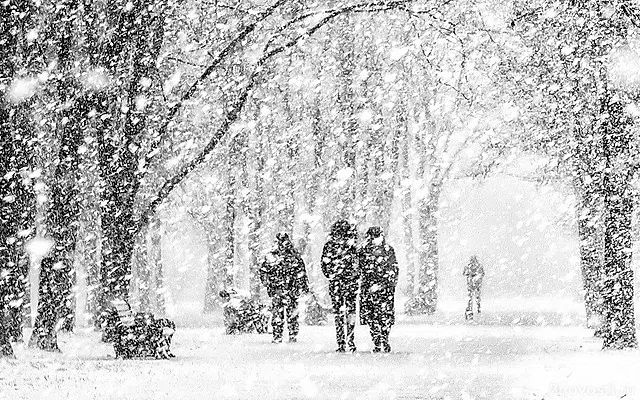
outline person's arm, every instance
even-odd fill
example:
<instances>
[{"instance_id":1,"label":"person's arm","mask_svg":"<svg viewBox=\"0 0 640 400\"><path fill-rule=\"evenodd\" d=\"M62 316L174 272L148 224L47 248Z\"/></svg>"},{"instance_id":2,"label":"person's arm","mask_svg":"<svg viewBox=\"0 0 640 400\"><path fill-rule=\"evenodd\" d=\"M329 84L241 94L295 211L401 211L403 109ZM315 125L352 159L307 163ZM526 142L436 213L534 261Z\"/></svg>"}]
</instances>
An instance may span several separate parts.
<instances>
[{"instance_id":1,"label":"person's arm","mask_svg":"<svg viewBox=\"0 0 640 400\"><path fill-rule=\"evenodd\" d=\"M330 256L330 250L329 243L326 243L323 248L323 250L321 258L321 269L323 274L327 279L331 279L331 274L330 265L333 261Z\"/></svg>"},{"instance_id":2,"label":"person's arm","mask_svg":"<svg viewBox=\"0 0 640 400\"><path fill-rule=\"evenodd\" d=\"M309 293L310 289L309 288L309 283L305 265L304 261L298 253L296 256L298 268L297 275L297 285L299 289L302 293Z\"/></svg>"},{"instance_id":3,"label":"person's arm","mask_svg":"<svg viewBox=\"0 0 640 400\"><path fill-rule=\"evenodd\" d=\"M399 269L395 253L393 247L389 246L389 260L390 274L391 274L390 278L393 288L395 288L397 284L398 281Z\"/></svg>"},{"instance_id":4,"label":"person's arm","mask_svg":"<svg viewBox=\"0 0 640 400\"><path fill-rule=\"evenodd\" d=\"M258 271L259 275L259 279L263 286L267 286L268 279L267 272L268 274L269 265L267 260L265 259L261 265Z\"/></svg>"}]
</instances>

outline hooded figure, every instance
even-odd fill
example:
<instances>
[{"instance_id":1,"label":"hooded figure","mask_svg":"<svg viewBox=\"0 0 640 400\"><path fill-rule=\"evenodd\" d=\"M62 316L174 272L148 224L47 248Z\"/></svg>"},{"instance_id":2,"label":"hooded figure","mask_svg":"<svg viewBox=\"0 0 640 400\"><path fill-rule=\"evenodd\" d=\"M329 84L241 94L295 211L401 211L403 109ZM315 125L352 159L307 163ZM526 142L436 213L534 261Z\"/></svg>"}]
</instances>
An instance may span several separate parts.
<instances>
[{"instance_id":1,"label":"hooded figure","mask_svg":"<svg viewBox=\"0 0 640 400\"><path fill-rule=\"evenodd\" d=\"M331 298L335 320L336 336L338 347L336 351L344 353L347 344L352 352L356 351L354 340L354 332L356 320L356 304L359 275L357 261L356 235L355 228L345 220L339 220L333 224L329 239L323 249L321 263L322 272L329 281L329 293Z\"/></svg>"},{"instance_id":2,"label":"hooded figure","mask_svg":"<svg viewBox=\"0 0 640 400\"><path fill-rule=\"evenodd\" d=\"M465 315L466 319L473 319L473 301L475 297L477 308L477 313L481 314L480 301L480 291L483 278L485 274L483 266L480 264L476 255L472 255L469 262L465 267L462 274L466 277L468 293L468 303Z\"/></svg>"},{"instance_id":3,"label":"hooded figure","mask_svg":"<svg viewBox=\"0 0 640 400\"><path fill-rule=\"evenodd\" d=\"M272 312L273 342L278 343L282 342L284 328L285 312L286 314L290 342L296 342L299 328L298 319L298 299L301 293L308 293L309 287L304 262L293 245L287 233L277 233L276 238L276 248L267 254L259 271L261 283L267 288L267 292L272 301Z\"/></svg>"},{"instance_id":4,"label":"hooded figure","mask_svg":"<svg viewBox=\"0 0 640 400\"><path fill-rule=\"evenodd\" d=\"M390 328L395 323L394 302L394 294L398 279L398 267L394 250L390 245L386 244L381 228L377 227L370 227L366 234L366 242L359 252L359 261L361 277L361 298L360 311L361 323L370 327L370 331L374 345L373 352L390 352L389 338Z\"/></svg>"}]
</instances>

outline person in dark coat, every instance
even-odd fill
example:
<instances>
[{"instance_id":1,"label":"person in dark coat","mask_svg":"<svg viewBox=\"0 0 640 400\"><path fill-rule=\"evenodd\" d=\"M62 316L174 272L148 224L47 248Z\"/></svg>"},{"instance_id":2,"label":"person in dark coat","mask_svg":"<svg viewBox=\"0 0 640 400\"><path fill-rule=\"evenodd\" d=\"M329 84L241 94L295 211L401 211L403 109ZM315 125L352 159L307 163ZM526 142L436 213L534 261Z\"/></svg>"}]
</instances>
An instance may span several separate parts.
<instances>
[{"instance_id":1,"label":"person in dark coat","mask_svg":"<svg viewBox=\"0 0 640 400\"><path fill-rule=\"evenodd\" d=\"M298 252L294 247L287 233L277 233L276 238L276 248L268 253L259 271L261 283L267 288L267 292L272 301L272 315L273 343L281 343L284 329L285 313L286 315L290 342L296 342L299 329L298 316L298 301L300 294L309 292L308 278L306 272L304 262Z\"/></svg>"},{"instance_id":2,"label":"person in dark coat","mask_svg":"<svg viewBox=\"0 0 640 400\"><path fill-rule=\"evenodd\" d=\"M359 252L359 259L361 282L361 297L360 310L361 324L369 325L374 347L373 352L390 352L389 338L390 328L395 323L394 300L394 294L398 279L398 265L393 247L386 243L381 228L377 227L372 227L367 230L366 237L366 242Z\"/></svg>"},{"instance_id":3,"label":"person in dark coat","mask_svg":"<svg viewBox=\"0 0 640 400\"><path fill-rule=\"evenodd\" d=\"M485 274L483 266L480 264L476 255L472 255L469 262L465 267L462 274L466 277L468 294L468 304L465 313L465 319L473 319L473 301L476 300L477 313L481 314L480 299L480 292L483 279Z\"/></svg>"},{"instance_id":4,"label":"person in dark coat","mask_svg":"<svg viewBox=\"0 0 640 400\"><path fill-rule=\"evenodd\" d=\"M339 220L332 225L329 239L323 249L321 261L322 272L329 281L329 293L331 298L335 321L337 343L338 347L336 351L345 352L347 344L351 352L356 352L354 332L356 320L356 304L359 278L356 242L357 236L354 228L347 220Z\"/></svg>"}]
</instances>

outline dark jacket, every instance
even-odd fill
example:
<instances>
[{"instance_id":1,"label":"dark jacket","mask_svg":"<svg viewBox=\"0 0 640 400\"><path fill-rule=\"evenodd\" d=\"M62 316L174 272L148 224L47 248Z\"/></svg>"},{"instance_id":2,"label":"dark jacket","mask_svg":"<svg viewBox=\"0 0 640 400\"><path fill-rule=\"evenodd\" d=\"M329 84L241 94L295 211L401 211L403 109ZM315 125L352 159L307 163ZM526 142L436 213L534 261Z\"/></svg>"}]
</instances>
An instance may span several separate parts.
<instances>
[{"instance_id":1,"label":"dark jacket","mask_svg":"<svg viewBox=\"0 0 640 400\"><path fill-rule=\"evenodd\" d=\"M271 297L277 294L289 294L297 297L301 293L305 293L309 291L309 285L304 262L298 252L290 243L286 244L279 243L275 250L268 253L259 271L261 283L267 288L267 293Z\"/></svg>"},{"instance_id":2,"label":"dark jacket","mask_svg":"<svg viewBox=\"0 0 640 400\"><path fill-rule=\"evenodd\" d=\"M398 268L394 248L385 243L381 236L379 244L370 239L366 245L362 247L359 253L359 258L361 282L361 297L360 316L362 324L370 324L374 322L387 325L395 323L394 294L398 279Z\"/></svg>"},{"instance_id":3,"label":"dark jacket","mask_svg":"<svg viewBox=\"0 0 640 400\"><path fill-rule=\"evenodd\" d=\"M329 286L329 290L331 298L342 295L346 291L356 294L359 278L357 249L355 243L355 231L351 225L345 221L339 221L332 227L332 231L328 241L324 246L321 261L321 268L324 275L330 282Z\"/></svg>"}]
</instances>

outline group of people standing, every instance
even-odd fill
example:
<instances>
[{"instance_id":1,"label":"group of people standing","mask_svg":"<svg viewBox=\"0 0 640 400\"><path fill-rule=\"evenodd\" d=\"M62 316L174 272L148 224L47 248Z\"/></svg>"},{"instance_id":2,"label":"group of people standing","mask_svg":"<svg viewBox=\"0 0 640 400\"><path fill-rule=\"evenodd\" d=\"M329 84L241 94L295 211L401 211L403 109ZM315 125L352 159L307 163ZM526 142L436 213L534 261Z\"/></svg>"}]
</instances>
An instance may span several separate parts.
<instances>
[{"instance_id":1,"label":"group of people standing","mask_svg":"<svg viewBox=\"0 0 640 400\"><path fill-rule=\"evenodd\" d=\"M373 352L388 352L392 349L389 344L389 331L395 321L394 302L394 294L398 279L398 267L393 247L386 243L382 229L378 227L372 227L367 230L364 244L358 248L356 227L345 220L339 220L332 225L329 239L323 249L321 261L322 272L329 281L329 289L335 320L337 352L356 351L354 331L355 331L358 294L360 299L360 323L369 326L374 346ZM272 300L273 343L281 343L283 338L285 316L287 322L290 342L295 342L299 329L297 305L300 294L309 292L309 285L304 263L302 259L286 233L278 233L276 237L276 248L268 253L260 269L260 278Z\"/></svg>"}]
</instances>

